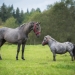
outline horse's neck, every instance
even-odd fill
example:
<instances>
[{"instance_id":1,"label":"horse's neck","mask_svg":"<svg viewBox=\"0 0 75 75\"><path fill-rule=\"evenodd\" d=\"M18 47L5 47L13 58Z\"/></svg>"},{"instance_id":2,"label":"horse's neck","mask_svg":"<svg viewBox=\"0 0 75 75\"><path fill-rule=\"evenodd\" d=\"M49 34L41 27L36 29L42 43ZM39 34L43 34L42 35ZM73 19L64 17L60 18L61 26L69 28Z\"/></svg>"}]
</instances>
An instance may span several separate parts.
<instances>
[{"instance_id":1,"label":"horse's neck","mask_svg":"<svg viewBox=\"0 0 75 75\"><path fill-rule=\"evenodd\" d=\"M31 31L32 30L31 25L30 23L25 25L24 24L23 31L25 34L25 35L29 36L28 35Z\"/></svg>"}]
</instances>

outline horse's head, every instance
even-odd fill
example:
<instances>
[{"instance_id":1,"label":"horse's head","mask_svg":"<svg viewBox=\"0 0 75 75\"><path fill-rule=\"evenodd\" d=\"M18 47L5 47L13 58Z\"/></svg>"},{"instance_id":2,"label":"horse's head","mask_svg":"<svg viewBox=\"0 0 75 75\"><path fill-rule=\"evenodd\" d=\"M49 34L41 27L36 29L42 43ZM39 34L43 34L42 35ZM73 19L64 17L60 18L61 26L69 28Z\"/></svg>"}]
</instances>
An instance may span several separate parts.
<instances>
[{"instance_id":1,"label":"horse's head","mask_svg":"<svg viewBox=\"0 0 75 75\"><path fill-rule=\"evenodd\" d=\"M39 37L41 33L41 29L40 24L39 22L35 22L34 24L33 22L33 30L37 37Z\"/></svg>"}]
</instances>

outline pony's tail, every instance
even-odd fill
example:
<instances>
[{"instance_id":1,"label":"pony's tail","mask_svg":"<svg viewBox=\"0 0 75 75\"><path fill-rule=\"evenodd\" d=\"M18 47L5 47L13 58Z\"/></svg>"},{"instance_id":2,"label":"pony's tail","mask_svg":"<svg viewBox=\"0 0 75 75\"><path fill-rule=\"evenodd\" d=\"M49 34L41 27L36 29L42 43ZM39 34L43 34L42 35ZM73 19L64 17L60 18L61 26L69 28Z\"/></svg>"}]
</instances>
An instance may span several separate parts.
<instances>
[{"instance_id":1,"label":"pony's tail","mask_svg":"<svg viewBox=\"0 0 75 75\"><path fill-rule=\"evenodd\" d=\"M74 46L72 53L73 51L73 56L75 56L75 43Z\"/></svg>"}]
</instances>

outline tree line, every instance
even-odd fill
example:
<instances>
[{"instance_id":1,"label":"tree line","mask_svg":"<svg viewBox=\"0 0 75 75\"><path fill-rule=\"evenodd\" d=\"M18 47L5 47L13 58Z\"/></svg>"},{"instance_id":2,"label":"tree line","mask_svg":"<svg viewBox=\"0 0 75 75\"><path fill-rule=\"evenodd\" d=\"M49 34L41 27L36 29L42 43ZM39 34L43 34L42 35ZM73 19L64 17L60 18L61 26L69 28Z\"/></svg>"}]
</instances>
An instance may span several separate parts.
<instances>
[{"instance_id":1,"label":"tree line","mask_svg":"<svg viewBox=\"0 0 75 75\"><path fill-rule=\"evenodd\" d=\"M21 25L23 23L24 20L28 21L26 19L28 16L30 16L33 12L41 12L40 8L38 8L35 10L33 7L29 13L29 10L27 9L27 12L24 13L24 11L23 10L21 10L17 7L17 9L14 9L13 5L7 6L7 5L5 5L5 3L2 4L2 6L0 7L0 25L2 25L3 24L4 26L12 27L14 28L17 27L18 25ZM11 21L9 22L9 21ZM12 22L10 23L10 22ZM10 25L9 25L10 24ZM12 26L13 25L13 26Z\"/></svg>"},{"instance_id":2,"label":"tree line","mask_svg":"<svg viewBox=\"0 0 75 75\"><path fill-rule=\"evenodd\" d=\"M22 23L26 23L32 21L36 21L41 22L41 36L40 38L36 38L36 37L33 32L29 34L29 37L27 43L30 44L38 44L42 42L44 36L46 35L50 35L58 41L63 42L67 41L71 41L71 42L75 43L75 0L60 0L60 2L56 2L55 4L51 5L47 5L47 7L42 13L40 9L41 8L34 9L33 7L32 9L29 13L29 11L27 8L27 12L23 12L23 10L20 11L18 7L16 10L14 10L13 5L7 7L5 4L2 5L0 9L0 24L1 26L5 26L12 27L13 28L18 26L22 24ZM4 8L3 6L4 6L5 6ZM2 10L2 6L3 8ZM2 15L3 13L3 17ZM6 13L8 14L5 14Z\"/></svg>"}]
</instances>

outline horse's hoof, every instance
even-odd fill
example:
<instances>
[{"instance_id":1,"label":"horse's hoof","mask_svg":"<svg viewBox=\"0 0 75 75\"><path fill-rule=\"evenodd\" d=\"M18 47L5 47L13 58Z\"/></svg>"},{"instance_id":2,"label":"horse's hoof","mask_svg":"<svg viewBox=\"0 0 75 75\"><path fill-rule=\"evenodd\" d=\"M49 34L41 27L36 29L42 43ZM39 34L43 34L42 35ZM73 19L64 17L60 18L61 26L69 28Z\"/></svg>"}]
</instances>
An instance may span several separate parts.
<instances>
[{"instance_id":1,"label":"horse's hoof","mask_svg":"<svg viewBox=\"0 0 75 75\"><path fill-rule=\"evenodd\" d=\"M22 60L25 60L23 57Z\"/></svg>"},{"instance_id":2,"label":"horse's hoof","mask_svg":"<svg viewBox=\"0 0 75 75\"><path fill-rule=\"evenodd\" d=\"M26 60L24 58L21 60Z\"/></svg>"},{"instance_id":3,"label":"horse's hoof","mask_svg":"<svg viewBox=\"0 0 75 75\"><path fill-rule=\"evenodd\" d=\"M0 59L1 60L2 60L1 56Z\"/></svg>"},{"instance_id":4,"label":"horse's hoof","mask_svg":"<svg viewBox=\"0 0 75 75\"><path fill-rule=\"evenodd\" d=\"M1 61L3 59L1 58L0 58Z\"/></svg>"}]
</instances>

